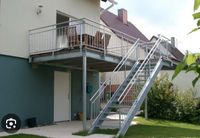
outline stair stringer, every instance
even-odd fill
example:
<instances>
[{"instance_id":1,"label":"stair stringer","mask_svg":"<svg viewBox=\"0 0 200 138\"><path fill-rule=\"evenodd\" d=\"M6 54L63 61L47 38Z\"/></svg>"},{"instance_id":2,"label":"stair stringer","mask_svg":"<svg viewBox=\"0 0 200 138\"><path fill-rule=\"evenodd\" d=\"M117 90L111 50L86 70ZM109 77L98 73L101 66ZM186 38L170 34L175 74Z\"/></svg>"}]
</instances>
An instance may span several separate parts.
<instances>
[{"instance_id":1,"label":"stair stringer","mask_svg":"<svg viewBox=\"0 0 200 138\"><path fill-rule=\"evenodd\" d=\"M128 113L126 118L123 122L121 127L116 136L116 138L120 136L124 136L126 133L133 119L137 112L140 108L150 89L153 83L153 82L161 69L163 65L163 60L161 57L160 59L156 65L153 71L143 87L140 93L137 98L134 102Z\"/></svg>"},{"instance_id":2,"label":"stair stringer","mask_svg":"<svg viewBox=\"0 0 200 138\"><path fill-rule=\"evenodd\" d=\"M126 78L121 85L119 87L111 98L108 102L105 107L99 114L96 118L92 125L92 126L88 132L90 135L95 129L95 127L103 123L99 121L101 120L99 119L105 118L107 117L103 114L110 109L107 109L112 105L114 100L117 100L117 95L121 95L118 93L121 91L123 84L124 86L126 82ZM134 74L137 70L138 66L140 66L140 62L138 60L133 66L127 77L128 79L130 75L130 74L134 72Z\"/></svg>"}]
</instances>

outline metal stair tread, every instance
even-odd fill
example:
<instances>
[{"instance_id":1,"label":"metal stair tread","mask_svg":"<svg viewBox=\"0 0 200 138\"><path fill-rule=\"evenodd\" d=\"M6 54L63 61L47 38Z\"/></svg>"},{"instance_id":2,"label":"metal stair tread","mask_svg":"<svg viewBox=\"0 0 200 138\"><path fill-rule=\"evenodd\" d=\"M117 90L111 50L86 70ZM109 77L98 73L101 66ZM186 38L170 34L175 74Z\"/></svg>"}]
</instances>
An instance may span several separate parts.
<instances>
[{"instance_id":1,"label":"metal stair tread","mask_svg":"<svg viewBox=\"0 0 200 138\"><path fill-rule=\"evenodd\" d=\"M113 106L109 106L108 108L119 108L119 105L111 105ZM130 108L132 106L130 105L131 106L125 105L127 106L120 106L120 108Z\"/></svg>"},{"instance_id":2,"label":"metal stair tread","mask_svg":"<svg viewBox=\"0 0 200 138\"><path fill-rule=\"evenodd\" d=\"M149 89L156 74L162 65L159 61L161 60L162 62L162 57L158 60L153 60L155 59L154 55L153 55L156 49L160 44L161 40L159 38L156 42L147 54L147 55L144 59L139 61L140 63L135 66L132 67L129 74L120 85L119 87L120 88L115 91L115 96L111 98L106 106L95 121L96 121L89 132L91 132L96 128L102 127L106 127L110 128L115 126L104 125L104 122L109 121L114 121L119 123L119 126L122 122L122 124L119 131L118 132L117 136L121 135L120 134L124 135L124 132L126 132L128 127L129 127L131 119L135 116L135 112L139 109L141 105L140 106L141 103L144 99L145 94L149 92L146 92L146 90L150 90ZM130 105L119 105L118 98L122 95L129 97L129 93L125 91L130 90L128 91L132 90L132 88L130 88L139 82L140 84L141 82L142 88L136 89L136 95L132 95L138 100L134 102L131 100L132 101ZM106 118L110 115L119 115L119 111L125 116L127 116L122 119L116 118L117 119ZM111 109L116 107L118 112L111 112L112 110ZM121 100L126 101L130 100L122 96ZM149 79L149 75L154 75L153 78ZM122 109L123 110L118 110L118 109ZM153 57L152 59L150 58Z\"/></svg>"}]
</instances>

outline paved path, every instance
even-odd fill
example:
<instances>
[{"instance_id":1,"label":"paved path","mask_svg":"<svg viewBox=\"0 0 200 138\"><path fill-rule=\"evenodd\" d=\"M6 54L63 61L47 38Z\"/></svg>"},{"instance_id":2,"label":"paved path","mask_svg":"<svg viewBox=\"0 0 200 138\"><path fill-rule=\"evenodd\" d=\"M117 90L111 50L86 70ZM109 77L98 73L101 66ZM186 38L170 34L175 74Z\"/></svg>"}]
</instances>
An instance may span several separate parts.
<instances>
[{"instance_id":1,"label":"paved path","mask_svg":"<svg viewBox=\"0 0 200 138\"><path fill-rule=\"evenodd\" d=\"M82 137L83 136L78 136L72 135L72 133L81 131L82 129L82 122L80 121L72 121L70 122L66 122L58 123L54 125L45 126L32 128L21 129L16 133L31 134L36 135L43 136L51 138L111 138L115 136L111 135L95 134L91 135ZM119 115L112 115L107 118L111 119L118 120L119 119ZM0 136L5 136L10 135L4 132L0 132ZM133 121L131 125L136 125L137 123ZM88 127L88 129L90 125L88 120ZM112 120L111 123L112 124L114 124ZM117 120L117 125L119 123Z\"/></svg>"},{"instance_id":2,"label":"paved path","mask_svg":"<svg viewBox=\"0 0 200 138\"><path fill-rule=\"evenodd\" d=\"M32 128L22 129L17 132L17 133L30 134L38 135L47 137L52 138L83 138L82 136L78 136L72 135L72 133L80 131L82 128L82 123L79 121L74 121L70 122L64 122L53 125L47 126L38 127ZM111 138L114 136L112 135L95 134L93 135L92 135L84 137L85 138ZM4 136L8 135L8 134L4 132L0 132L0 136Z\"/></svg>"}]
</instances>

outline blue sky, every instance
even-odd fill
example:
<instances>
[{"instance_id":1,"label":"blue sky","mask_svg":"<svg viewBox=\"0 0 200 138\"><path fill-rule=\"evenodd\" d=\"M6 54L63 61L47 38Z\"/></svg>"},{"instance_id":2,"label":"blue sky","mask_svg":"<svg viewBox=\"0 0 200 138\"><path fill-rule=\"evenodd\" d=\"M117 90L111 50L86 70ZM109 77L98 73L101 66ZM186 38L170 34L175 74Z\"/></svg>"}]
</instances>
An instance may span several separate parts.
<instances>
[{"instance_id":1,"label":"blue sky","mask_svg":"<svg viewBox=\"0 0 200 138\"><path fill-rule=\"evenodd\" d=\"M188 50L192 52L200 52L200 47L198 39L199 39L198 36L200 36L200 30L199 32L188 35L186 34L189 32L195 27L196 23L192 18L193 8L193 0L147 0L143 1L139 0L115 0L119 3L117 5L113 7L110 11L115 13L116 15L117 13L117 9L124 8L128 10L128 19L149 38L153 35L162 34L168 37L175 36L177 39L177 47L182 51ZM105 7L104 8L108 6L108 1L107 4L106 4L102 2L102 7Z\"/></svg>"}]
</instances>

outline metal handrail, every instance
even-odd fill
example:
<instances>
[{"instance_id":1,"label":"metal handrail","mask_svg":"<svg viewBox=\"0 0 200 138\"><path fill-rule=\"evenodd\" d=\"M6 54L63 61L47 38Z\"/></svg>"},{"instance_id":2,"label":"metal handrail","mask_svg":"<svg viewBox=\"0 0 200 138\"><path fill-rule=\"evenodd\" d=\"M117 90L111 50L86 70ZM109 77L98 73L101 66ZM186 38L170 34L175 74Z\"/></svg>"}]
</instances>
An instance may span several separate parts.
<instances>
[{"instance_id":1,"label":"metal handrail","mask_svg":"<svg viewBox=\"0 0 200 138\"><path fill-rule=\"evenodd\" d=\"M88 34L94 37L95 30L99 30L103 35L106 34L112 35L112 33L116 33L116 35L118 36L112 37L114 39L110 39L109 43L113 45L114 46L119 46L114 44L113 43L117 42L112 40L116 39L120 39L120 41L122 41L127 42L126 46L133 44L137 39L127 34L110 27L108 27L99 23L93 21L89 19L83 18L81 19L77 19L70 21L68 21L61 23L50 25L29 30L29 39L30 43L29 47L29 53L31 56L34 52L34 55L46 52L53 52L61 49L58 49L61 42L61 39L63 39L63 43L65 43L69 40L65 40L66 34L61 34L60 38L59 36L58 38L57 31L58 30L62 31L65 33L66 30L63 29L75 26L80 26L80 28L81 34L75 34L79 37L78 35ZM121 47L121 49L117 48L115 48L105 47L105 37L103 37L104 45L104 49L102 49L104 54L113 54L118 56L120 54L123 58L122 51L130 49L125 47ZM98 46L95 47L94 44L93 40L91 40L92 44L88 46L94 46L96 49ZM139 40L140 45L145 43L145 42L141 40ZM62 45L66 46L65 48L70 47L64 44ZM111 50L115 49L115 52L111 51ZM80 43L81 44L82 44L82 38ZM48 46L47 43L51 43ZM80 51L82 48L80 45ZM118 33L120 36L117 35Z\"/></svg>"},{"instance_id":2,"label":"metal handrail","mask_svg":"<svg viewBox=\"0 0 200 138\"><path fill-rule=\"evenodd\" d=\"M30 31L28 32L38 30L51 27L64 24L72 22L83 21L83 18L79 19L75 19L70 21L66 21L61 23L58 23L46 26L36 28L32 29L28 30Z\"/></svg>"},{"instance_id":3,"label":"metal handrail","mask_svg":"<svg viewBox=\"0 0 200 138\"><path fill-rule=\"evenodd\" d=\"M68 26L62 26L62 27L52 28L47 30L36 32L32 32L32 34L30 30L29 33L30 31L29 35L39 34L42 33L54 30L62 29L63 28L63 29L67 27ZM78 23L80 24L75 24L69 26L72 27L77 25L81 25L83 23Z\"/></svg>"},{"instance_id":4,"label":"metal handrail","mask_svg":"<svg viewBox=\"0 0 200 138\"><path fill-rule=\"evenodd\" d=\"M34 29L30 29L29 32L30 32L43 29L51 27L60 25L73 22L77 22L82 21L78 24L84 24L82 23L90 25L92 25L86 22L87 21L88 21L97 25L99 25L106 28L118 33L127 37L131 40L132 39L136 40L138 39L134 37L129 35L114 28L110 27L107 26L100 23L94 21L87 18L82 18L80 19L76 19L69 21L64 22L50 25L42 27L39 27ZM146 43L145 41L141 40L139 41L142 43Z\"/></svg>"},{"instance_id":5,"label":"metal handrail","mask_svg":"<svg viewBox=\"0 0 200 138\"><path fill-rule=\"evenodd\" d=\"M128 92L126 92L127 88L129 88L128 91L129 91L131 87L130 88L129 86L131 82L132 85L131 86L135 83L136 80L134 80L137 76L140 76L138 75L142 72L140 71L143 70L146 65L154 53L156 48L159 46L160 42L159 43L160 38L155 44L154 46L150 51L143 62L142 63L133 77L123 92L118 99L118 100L121 104L126 96L127 96ZM123 97L123 98L121 101L120 99ZM133 83L132 81L133 79L134 81ZM126 93L125 95L124 97L124 93Z\"/></svg>"},{"instance_id":6,"label":"metal handrail","mask_svg":"<svg viewBox=\"0 0 200 138\"><path fill-rule=\"evenodd\" d=\"M161 56L158 61L157 63L162 62L163 58L162 56ZM141 92L138 96L138 98L141 97L141 93L142 94Z\"/></svg>"},{"instance_id":7,"label":"metal handrail","mask_svg":"<svg viewBox=\"0 0 200 138\"><path fill-rule=\"evenodd\" d=\"M125 97L127 96L128 92L126 91L129 87L130 90L129 84L130 86L130 82L131 83L131 87L136 80L135 80L134 79L138 76L139 76L140 71L141 73L141 69L142 71L150 59L153 55L155 51L159 45L162 40L160 37L155 44L151 49L146 57L136 72L127 86L122 93L118 99L119 103L122 103ZM132 83L131 82L133 81L134 80L134 82ZM119 99L123 98L122 99L122 100Z\"/></svg>"},{"instance_id":8,"label":"metal handrail","mask_svg":"<svg viewBox=\"0 0 200 138\"><path fill-rule=\"evenodd\" d=\"M120 69L124 64L130 56L131 54L132 53L133 53L138 46L139 38L135 43L129 50L127 54L126 54L118 64L113 71L111 76L110 77L110 78L105 81L104 82L99 88L96 92L91 98L90 100L93 104L97 99L102 93L106 86L104 88L103 86L113 77L114 73L115 73L120 70ZM96 96L97 94L97 98Z\"/></svg>"},{"instance_id":9,"label":"metal handrail","mask_svg":"<svg viewBox=\"0 0 200 138\"><path fill-rule=\"evenodd\" d=\"M121 35L125 35L126 36L131 38L129 39L133 39L137 40L139 38L134 37L129 35L114 28L110 27L107 26L100 23L98 23L90 19L86 18L82 18L83 20L91 22L95 24L100 25L104 27L114 31L115 32L117 32L121 34ZM145 41L141 40L140 39L141 42L146 43ZM86 21L86 23L87 23L87 22Z\"/></svg>"},{"instance_id":10,"label":"metal handrail","mask_svg":"<svg viewBox=\"0 0 200 138\"><path fill-rule=\"evenodd\" d=\"M154 45L157 46L152 48L153 51L154 52L150 51L149 53L150 53L152 52L152 55L151 53L149 58L149 55L147 55L146 59L142 62L141 66L140 66L135 74L128 85L127 86L124 91L120 96L118 99L119 103L121 104L127 95L128 93L127 91L126 93L127 88L129 88L128 91L130 90L130 89L136 81L135 78L139 76L142 70L145 68L146 64L147 64L154 53L157 47L159 46L160 42ZM131 86L129 87L129 86L131 82ZM122 95L123 97L121 100ZM124 94L126 92L125 96ZM134 80L133 82L131 81Z\"/></svg>"}]
</instances>

